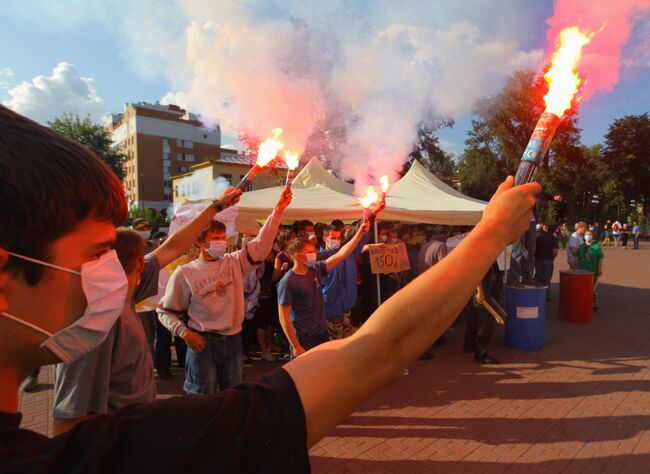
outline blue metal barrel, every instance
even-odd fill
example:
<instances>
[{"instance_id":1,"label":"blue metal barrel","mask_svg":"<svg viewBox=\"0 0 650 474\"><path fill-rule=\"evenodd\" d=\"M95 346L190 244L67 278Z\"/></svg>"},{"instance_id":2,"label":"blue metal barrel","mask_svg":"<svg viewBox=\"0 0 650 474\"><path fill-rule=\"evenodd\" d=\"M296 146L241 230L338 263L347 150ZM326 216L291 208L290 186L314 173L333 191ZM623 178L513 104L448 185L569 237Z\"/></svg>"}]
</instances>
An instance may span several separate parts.
<instances>
[{"instance_id":1,"label":"blue metal barrel","mask_svg":"<svg viewBox=\"0 0 650 474\"><path fill-rule=\"evenodd\" d=\"M520 287L506 286L506 311L508 315L505 322L505 343L508 348L523 351L536 351L541 350L545 347L546 337L546 296L548 287Z\"/></svg>"}]
</instances>

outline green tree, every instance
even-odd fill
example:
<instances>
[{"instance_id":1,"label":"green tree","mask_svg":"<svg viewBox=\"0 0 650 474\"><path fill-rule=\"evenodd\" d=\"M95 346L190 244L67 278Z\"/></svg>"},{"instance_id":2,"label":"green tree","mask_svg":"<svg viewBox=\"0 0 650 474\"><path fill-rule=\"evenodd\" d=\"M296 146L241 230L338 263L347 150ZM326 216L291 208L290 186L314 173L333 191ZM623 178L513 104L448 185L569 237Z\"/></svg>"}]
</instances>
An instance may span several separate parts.
<instances>
[{"instance_id":1,"label":"green tree","mask_svg":"<svg viewBox=\"0 0 650 474\"><path fill-rule=\"evenodd\" d=\"M102 125L91 121L90 116L81 119L78 115L74 115L70 113L64 113L47 124L56 131L80 143L88 148L107 164L121 181L124 177L124 163L126 156L119 150L113 149L111 136L107 129Z\"/></svg>"},{"instance_id":2,"label":"green tree","mask_svg":"<svg viewBox=\"0 0 650 474\"><path fill-rule=\"evenodd\" d=\"M543 77L531 71L520 71L514 73L506 82L502 90L493 96L479 100L473 110L476 117L472 122L472 128L468 133L465 143L466 148L458 163L458 174L463 192L477 198L486 199L493 193L497 186L507 175L516 173L522 155L538 120L545 108L543 98L548 89ZM562 195L566 202L574 200L572 184L556 177L553 170L558 165L557 170L569 167L582 156L580 146L580 131L576 125L576 114L575 107L564 115L557 130L549 152L545 157L537 177L549 193ZM582 168L573 170L574 179L583 178L584 174Z\"/></svg>"},{"instance_id":3,"label":"green tree","mask_svg":"<svg viewBox=\"0 0 650 474\"><path fill-rule=\"evenodd\" d=\"M444 179L450 180L454 176L455 168L455 164L452 155L444 151L440 146L439 138L435 135L435 131L442 127L452 127L454 122L450 119L443 119L430 123L423 123L419 126L417 140L407 162L402 171L402 176L407 172L414 161L419 161L426 169Z\"/></svg>"},{"instance_id":4,"label":"green tree","mask_svg":"<svg viewBox=\"0 0 650 474\"><path fill-rule=\"evenodd\" d=\"M647 204L650 200L650 117L648 113L638 115L630 115L614 120L609 127L602 150L601 171L604 195L611 205L620 205L622 209L627 209L630 199Z\"/></svg>"}]
</instances>

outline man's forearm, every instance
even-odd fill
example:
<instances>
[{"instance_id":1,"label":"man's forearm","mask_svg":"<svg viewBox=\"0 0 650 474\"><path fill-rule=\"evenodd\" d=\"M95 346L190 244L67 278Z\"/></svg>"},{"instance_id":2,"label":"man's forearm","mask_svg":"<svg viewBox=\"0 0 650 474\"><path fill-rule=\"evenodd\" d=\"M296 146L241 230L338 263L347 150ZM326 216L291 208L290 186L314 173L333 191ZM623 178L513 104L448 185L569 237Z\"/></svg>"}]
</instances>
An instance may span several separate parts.
<instances>
[{"instance_id":1,"label":"man's forearm","mask_svg":"<svg viewBox=\"0 0 650 474\"><path fill-rule=\"evenodd\" d=\"M294 330L293 325L290 318L290 308L288 309L282 305L279 305L279 318L281 326L291 346L294 348L298 347L300 344Z\"/></svg>"},{"instance_id":2,"label":"man's forearm","mask_svg":"<svg viewBox=\"0 0 650 474\"><path fill-rule=\"evenodd\" d=\"M331 416L327 419L315 421L309 434L309 445L318 440L332 427L327 423L338 416L342 419L373 395L376 391L396 378L404 368L415 360L450 326L479 284L493 262L506 246L506 242L501 242L494 237L497 232L485 225L480 224L455 250L439 263L421 275L383 304L363 326L350 338L339 341L332 341L313 350L309 362L293 361L285 367L293 378L301 380L301 389L306 393L327 390L320 382L307 379L312 367L323 364L325 373L339 381L335 389L340 393L322 394L317 397L301 396L306 404L311 400L338 399L336 406L328 406ZM326 408L320 406L305 406L305 411L311 413ZM331 357L332 350L337 353L337 357Z\"/></svg>"},{"instance_id":3,"label":"man's forearm","mask_svg":"<svg viewBox=\"0 0 650 474\"><path fill-rule=\"evenodd\" d=\"M267 218L264 224L255 238L246 245L251 258L256 261L262 261L267 257L272 248L281 220L282 212L275 209Z\"/></svg>"}]
</instances>

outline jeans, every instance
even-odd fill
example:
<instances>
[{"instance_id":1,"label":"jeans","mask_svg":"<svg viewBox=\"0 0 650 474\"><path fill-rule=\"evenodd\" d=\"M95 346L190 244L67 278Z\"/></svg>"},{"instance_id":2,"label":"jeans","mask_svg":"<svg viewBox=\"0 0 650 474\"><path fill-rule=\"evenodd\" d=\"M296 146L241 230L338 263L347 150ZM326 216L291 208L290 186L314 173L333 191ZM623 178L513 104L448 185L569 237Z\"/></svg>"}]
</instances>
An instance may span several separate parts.
<instances>
[{"instance_id":1,"label":"jeans","mask_svg":"<svg viewBox=\"0 0 650 474\"><path fill-rule=\"evenodd\" d=\"M541 284L548 287L547 290L547 301L550 297L550 284L552 277L554 269L554 260L536 260L535 265L536 270L535 275L535 279Z\"/></svg>"},{"instance_id":2,"label":"jeans","mask_svg":"<svg viewBox=\"0 0 650 474\"><path fill-rule=\"evenodd\" d=\"M537 233L536 232L536 222L530 221L529 228L513 246L508 279L509 282L518 282L521 277L524 281L533 279L533 273L535 269L535 253Z\"/></svg>"},{"instance_id":3,"label":"jeans","mask_svg":"<svg viewBox=\"0 0 650 474\"><path fill-rule=\"evenodd\" d=\"M199 394L214 393L240 384L243 379L242 367L243 361L242 344L240 334L225 336L208 333L202 333L206 343L203 351L197 353L188 348L185 367L186 377L183 389L189 394Z\"/></svg>"},{"instance_id":4,"label":"jeans","mask_svg":"<svg viewBox=\"0 0 650 474\"><path fill-rule=\"evenodd\" d=\"M634 249L639 249L640 236L641 235L637 234L633 236L634 244Z\"/></svg>"},{"instance_id":5,"label":"jeans","mask_svg":"<svg viewBox=\"0 0 650 474\"><path fill-rule=\"evenodd\" d=\"M473 350L477 356L481 356L487 352L487 347L492 338L495 321L493 317L485 308L476 306L469 302L463 310L467 316L467 324L464 344L466 349Z\"/></svg>"},{"instance_id":6,"label":"jeans","mask_svg":"<svg viewBox=\"0 0 650 474\"><path fill-rule=\"evenodd\" d=\"M329 335L327 329L323 332L314 334L309 334L297 335L301 345L306 351L326 342L329 340Z\"/></svg>"}]
</instances>

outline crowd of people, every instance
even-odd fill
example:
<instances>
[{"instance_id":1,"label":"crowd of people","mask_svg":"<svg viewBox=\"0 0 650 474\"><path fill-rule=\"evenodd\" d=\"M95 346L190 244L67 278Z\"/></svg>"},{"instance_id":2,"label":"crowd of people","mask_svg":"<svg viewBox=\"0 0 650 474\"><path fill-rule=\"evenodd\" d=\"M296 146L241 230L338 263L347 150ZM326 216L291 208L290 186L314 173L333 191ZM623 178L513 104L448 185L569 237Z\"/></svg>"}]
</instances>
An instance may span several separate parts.
<instances>
[{"instance_id":1,"label":"crowd of people","mask_svg":"<svg viewBox=\"0 0 650 474\"><path fill-rule=\"evenodd\" d=\"M188 223L167 238L145 239L146 223L139 221L126 228L127 208L123 187L108 167L83 146L0 106L0 348L0 465L5 472L39 470L136 472L273 471L308 472L308 449L433 346L463 310L471 313L465 345L480 363L495 363L485 349L491 332L486 305L499 295L496 259L508 243L517 239L527 228L540 186L535 183L514 187L512 176L502 183L485 210L482 221L450 251L444 241L450 230L442 227L381 226L378 244L405 243L412 270L380 277L384 303L373 302L367 248L371 222L315 224L300 220L291 228L281 228L283 211L291 204L292 192L285 188L258 234L229 249L225 227L214 215L238 202L242 192L230 187ZM55 363L54 439L21 428L17 394L20 383L38 367ZM171 339L185 342L185 393L198 394L157 401L155 376L169 377ZM254 381L243 381L244 345L258 343L263 358L271 360L273 345L285 343L292 359ZM241 338L245 321L251 321L251 338Z\"/></svg>"}]
</instances>

